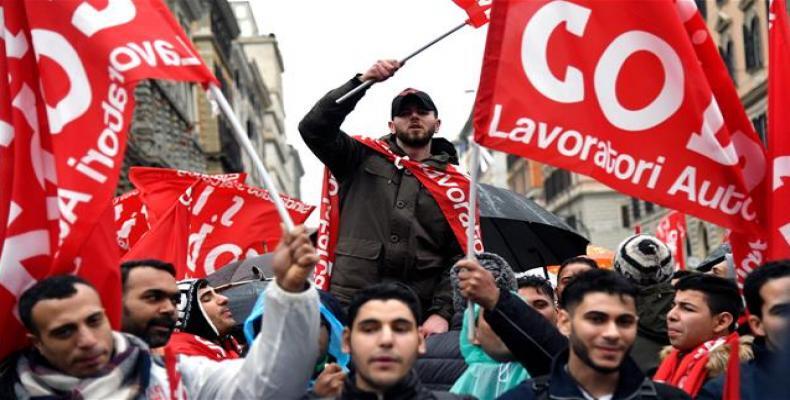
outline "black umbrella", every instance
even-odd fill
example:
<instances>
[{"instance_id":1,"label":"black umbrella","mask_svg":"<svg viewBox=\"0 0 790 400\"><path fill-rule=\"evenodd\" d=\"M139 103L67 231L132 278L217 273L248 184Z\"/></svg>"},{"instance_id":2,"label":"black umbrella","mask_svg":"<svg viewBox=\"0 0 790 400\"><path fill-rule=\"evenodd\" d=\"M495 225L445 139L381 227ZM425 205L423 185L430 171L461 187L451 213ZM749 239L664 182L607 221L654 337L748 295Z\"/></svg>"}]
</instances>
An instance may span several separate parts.
<instances>
[{"instance_id":1,"label":"black umbrella","mask_svg":"<svg viewBox=\"0 0 790 400\"><path fill-rule=\"evenodd\" d=\"M544 209L528 198L509 190L481 183L478 190L482 236L484 246L486 251L495 253L503 257L516 272L542 267L559 264L564 260L571 257L585 254L589 240L579 234L561 218Z\"/></svg>"}]
</instances>

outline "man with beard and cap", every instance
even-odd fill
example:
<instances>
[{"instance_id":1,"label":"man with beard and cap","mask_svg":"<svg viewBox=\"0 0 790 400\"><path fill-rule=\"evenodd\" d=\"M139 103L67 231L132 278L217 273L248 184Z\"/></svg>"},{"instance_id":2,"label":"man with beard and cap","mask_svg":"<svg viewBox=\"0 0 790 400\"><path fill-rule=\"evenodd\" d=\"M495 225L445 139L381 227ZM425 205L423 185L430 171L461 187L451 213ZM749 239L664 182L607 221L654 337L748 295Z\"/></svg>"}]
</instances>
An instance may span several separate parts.
<instances>
[{"instance_id":1,"label":"man with beard and cap","mask_svg":"<svg viewBox=\"0 0 790 400\"><path fill-rule=\"evenodd\" d=\"M398 160L407 159L438 170L446 170L449 164L458 164L457 152L448 140L434 137L441 124L436 105L427 93L411 88L401 91L392 101L389 133L377 142L386 147L397 157L394 162L379 151L349 136L339 128L365 92L360 93L337 105L336 100L365 81L385 81L399 69L400 63L394 60L381 60L369 69L323 97L301 121L299 130L307 146L326 166L339 183L339 231L329 290L347 307L355 292L380 281L396 281L404 283L416 292L421 301L424 320L418 322L424 335L447 332L453 311L449 274L450 268L463 254L452 229L432 193L408 167L404 167Z\"/></svg>"},{"instance_id":2,"label":"man with beard and cap","mask_svg":"<svg viewBox=\"0 0 790 400\"><path fill-rule=\"evenodd\" d=\"M569 347L554 358L550 374L526 381L503 395L500 399L541 399L552 398L575 399L689 399L688 395L675 388L652 381L644 375L628 355L637 334L636 287L622 277L610 271L602 270L591 270L580 274L567 285L560 300L560 309L558 317L558 326L561 332L568 337Z\"/></svg>"},{"instance_id":3,"label":"man with beard and cap","mask_svg":"<svg viewBox=\"0 0 790 400\"><path fill-rule=\"evenodd\" d=\"M177 309L180 297L175 277L175 269L172 264L153 259L133 260L125 262L121 265L122 286L123 290L122 303L123 310L122 319L122 332L133 334L141 339L152 348L162 347L167 344L176 325L177 319Z\"/></svg>"},{"instance_id":4,"label":"man with beard and cap","mask_svg":"<svg viewBox=\"0 0 790 400\"><path fill-rule=\"evenodd\" d=\"M215 361L219 361L240 358L242 350L236 339L230 334L236 322L228 306L228 299L214 290L205 279L188 279L178 282L178 287L181 293L181 300L179 307L178 329L173 335L168 345L168 350L178 355L206 357Z\"/></svg>"}]
</instances>

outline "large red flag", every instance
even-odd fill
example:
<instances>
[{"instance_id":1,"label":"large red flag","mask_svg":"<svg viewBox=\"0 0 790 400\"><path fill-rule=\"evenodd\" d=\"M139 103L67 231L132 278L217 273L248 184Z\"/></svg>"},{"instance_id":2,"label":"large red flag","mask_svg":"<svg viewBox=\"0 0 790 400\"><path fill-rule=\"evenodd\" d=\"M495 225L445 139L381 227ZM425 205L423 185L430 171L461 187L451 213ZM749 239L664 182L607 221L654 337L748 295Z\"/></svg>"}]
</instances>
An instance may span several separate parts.
<instances>
[{"instance_id":1,"label":"large red flag","mask_svg":"<svg viewBox=\"0 0 790 400\"><path fill-rule=\"evenodd\" d=\"M771 182L769 198L768 229L768 240L769 248L767 256L768 260L785 259L790 258L790 212L786 209L790 203L790 116L787 111L790 103L790 23L784 1L771 1L769 33L768 118L768 156L770 169L769 182Z\"/></svg>"},{"instance_id":2,"label":"large red flag","mask_svg":"<svg viewBox=\"0 0 790 400\"><path fill-rule=\"evenodd\" d=\"M158 78L212 82L216 80L198 57L183 32L160 0L144 1L119 0L98 4L88 1L66 0L51 2L32 0L3 0L2 6L5 72L0 96L0 173L3 177L0 210L2 252L0 259L0 325L4 327L0 341L0 358L24 344L23 330L16 314L16 302L19 295L37 280L53 274L78 273L98 287L112 324L117 327L120 322L120 279L118 271L119 258L111 204L126 143L126 133L132 116L134 84L141 79Z\"/></svg>"},{"instance_id":3,"label":"large red flag","mask_svg":"<svg viewBox=\"0 0 790 400\"><path fill-rule=\"evenodd\" d=\"M692 2L610 0L538 1L505 0L494 4L474 118L476 140L483 145L589 175L619 191L688 213L733 229L757 232L764 203L765 153L741 105L714 44Z\"/></svg>"},{"instance_id":4,"label":"large red flag","mask_svg":"<svg viewBox=\"0 0 790 400\"><path fill-rule=\"evenodd\" d=\"M178 278L202 277L229 263L273 250L279 242L282 234L279 218L275 207L267 191L246 185L225 176L213 176L152 168L138 168L130 176L141 193L147 193L140 197L151 214L155 212L160 216L150 229L124 257L125 260L151 257L166 260L176 265ZM315 207L307 205L296 199L280 195L295 224L303 223ZM193 183L184 189L185 179L189 179Z\"/></svg>"}]
</instances>

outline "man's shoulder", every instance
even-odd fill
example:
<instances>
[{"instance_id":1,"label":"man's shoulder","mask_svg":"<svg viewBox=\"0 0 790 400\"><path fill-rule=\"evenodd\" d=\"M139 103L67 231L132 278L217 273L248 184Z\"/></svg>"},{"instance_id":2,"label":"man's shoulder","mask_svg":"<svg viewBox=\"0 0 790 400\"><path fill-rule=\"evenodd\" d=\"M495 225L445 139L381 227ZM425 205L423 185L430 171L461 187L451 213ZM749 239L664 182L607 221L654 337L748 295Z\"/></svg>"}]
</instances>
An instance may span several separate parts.
<instances>
[{"instance_id":1,"label":"man's shoulder","mask_svg":"<svg viewBox=\"0 0 790 400\"><path fill-rule=\"evenodd\" d=\"M548 380L548 376L544 377L540 377L526 380L522 382L508 391L501 395L498 399L507 400L507 399L516 400L528 400L536 398L536 385L539 387Z\"/></svg>"},{"instance_id":2,"label":"man's shoulder","mask_svg":"<svg viewBox=\"0 0 790 400\"><path fill-rule=\"evenodd\" d=\"M662 383L654 382L659 399L675 399L690 400L691 398L689 394L678 388Z\"/></svg>"}]
</instances>

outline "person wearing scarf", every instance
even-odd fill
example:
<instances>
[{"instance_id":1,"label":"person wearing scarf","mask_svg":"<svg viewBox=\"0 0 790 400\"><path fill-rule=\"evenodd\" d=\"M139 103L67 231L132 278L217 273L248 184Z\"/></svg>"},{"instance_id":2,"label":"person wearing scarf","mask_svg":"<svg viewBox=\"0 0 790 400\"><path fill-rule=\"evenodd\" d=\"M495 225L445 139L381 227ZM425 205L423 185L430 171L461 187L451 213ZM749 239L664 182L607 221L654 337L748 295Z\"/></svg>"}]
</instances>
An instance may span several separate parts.
<instances>
[{"instance_id":1,"label":"person wearing scarf","mask_svg":"<svg viewBox=\"0 0 790 400\"><path fill-rule=\"evenodd\" d=\"M737 320L743 309L742 300L735 282L714 276L698 274L682 278L677 282L674 305L667 315L668 336L672 345L659 367L653 379L682 389L695 398L705 382L724 370L731 351L738 346L739 337L736 331Z\"/></svg>"},{"instance_id":2,"label":"person wearing scarf","mask_svg":"<svg viewBox=\"0 0 790 400\"><path fill-rule=\"evenodd\" d=\"M214 361L230 360L240 358L242 351L241 347L236 340L230 333L235 322L227 306L227 298L216 292L208 286L206 279L188 279L178 282L182 300L179 306L178 330L171 337L166 350L178 355L206 357Z\"/></svg>"},{"instance_id":3,"label":"person wearing scarf","mask_svg":"<svg viewBox=\"0 0 790 400\"><path fill-rule=\"evenodd\" d=\"M743 289L744 296L749 313L748 320L751 330L756 335L752 344L742 343L741 354L750 349L754 356L749 362L728 364L727 373L711 380L703 386L697 398L703 400L751 400L777 398L788 398L775 394L776 385L787 387L786 381L777 379L786 377L787 369L777 368L777 361L782 358L781 352L787 353L786 342L788 325L790 325L790 259L767 263L757 268L745 278Z\"/></svg>"}]
</instances>

